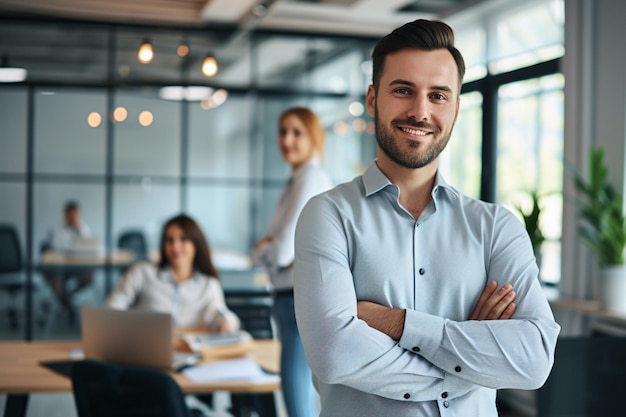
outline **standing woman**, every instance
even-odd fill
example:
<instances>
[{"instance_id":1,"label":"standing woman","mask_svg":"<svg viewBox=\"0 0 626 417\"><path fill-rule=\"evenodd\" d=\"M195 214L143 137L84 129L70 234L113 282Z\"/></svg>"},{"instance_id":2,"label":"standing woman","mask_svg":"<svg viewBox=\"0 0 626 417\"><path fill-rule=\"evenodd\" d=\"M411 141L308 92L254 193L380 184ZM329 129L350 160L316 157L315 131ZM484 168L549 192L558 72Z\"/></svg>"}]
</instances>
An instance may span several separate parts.
<instances>
[{"instance_id":1,"label":"standing woman","mask_svg":"<svg viewBox=\"0 0 626 417\"><path fill-rule=\"evenodd\" d=\"M200 228L193 219L185 215L179 215L167 221L162 230L160 249L160 261L158 266L147 262L141 262L134 265L118 283L106 301L107 306L118 309L140 309L168 313L172 315L175 327L179 329L227 333L238 331L240 324L238 317L227 309L218 273L213 265L208 244Z\"/></svg>"},{"instance_id":2,"label":"standing woman","mask_svg":"<svg viewBox=\"0 0 626 417\"><path fill-rule=\"evenodd\" d=\"M279 119L278 146L284 160L291 165L291 177L287 183L266 233L254 246L252 256L255 265L266 267L274 288L274 314L277 324L282 347L281 360L281 375L283 395L289 417L311 417L316 415L315 392L312 382L311 372L306 360L296 323L294 308L293 287L293 270L295 227L302 208L310 198L329 189L331 185L330 179L320 166L320 159L323 155L325 135L323 126L317 115L307 108L297 107L284 110Z\"/></svg>"}]
</instances>

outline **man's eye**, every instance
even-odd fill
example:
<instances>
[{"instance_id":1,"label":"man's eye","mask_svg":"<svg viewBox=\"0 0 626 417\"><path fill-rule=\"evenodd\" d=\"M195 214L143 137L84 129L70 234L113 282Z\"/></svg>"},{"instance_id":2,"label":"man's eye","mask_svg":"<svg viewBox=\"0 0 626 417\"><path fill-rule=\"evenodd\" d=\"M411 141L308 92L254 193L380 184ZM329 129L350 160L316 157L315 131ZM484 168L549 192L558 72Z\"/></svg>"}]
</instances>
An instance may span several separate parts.
<instances>
[{"instance_id":1,"label":"man's eye","mask_svg":"<svg viewBox=\"0 0 626 417\"><path fill-rule=\"evenodd\" d=\"M447 98L446 96L440 93L436 93L431 95L431 98L435 100L446 100Z\"/></svg>"},{"instance_id":2,"label":"man's eye","mask_svg":"<svg viewBox=\"0 0 626 417\"><path fill-rule=\"evenodd\" d=\"M398 88L394 90L394 94L395 93L402 95L407 95L411 93L409 89L405 88Z\"/></svg>"}]
</instances>

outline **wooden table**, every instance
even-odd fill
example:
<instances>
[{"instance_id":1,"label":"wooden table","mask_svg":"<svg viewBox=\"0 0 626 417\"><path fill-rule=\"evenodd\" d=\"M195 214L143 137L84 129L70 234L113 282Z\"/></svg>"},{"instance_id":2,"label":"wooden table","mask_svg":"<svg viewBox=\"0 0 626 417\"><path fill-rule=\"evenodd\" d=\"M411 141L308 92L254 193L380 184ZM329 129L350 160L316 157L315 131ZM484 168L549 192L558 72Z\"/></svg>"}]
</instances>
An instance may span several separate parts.
<instances>
[{"instance_id":1,"label":"wooden table","mask_svg":"<svg viewBox=\"0 0 626 417\"><path fill-rule=\"evenodd\" d=\"M17 341L13 342L0 342L0 393L8 394L4 412L4 417L25 417L28 398L31 393L72 393L71 380L40 365L39 362L49 360L69 360L72 349L80 349L80 341L42 341L32 342ZM187 379L183 374L171 372L170 374L182 388L183 392L192 394L207 393L217 391L228 391L232 393L254 393L263 394L272 393L280 389L280 382L253 383L246 381L227 381L216 383L194 383ZM271 372L279 372L280 343L276 340L255 340L249 354L253 356L260 366Z\"/></svg>"}]
</instances>

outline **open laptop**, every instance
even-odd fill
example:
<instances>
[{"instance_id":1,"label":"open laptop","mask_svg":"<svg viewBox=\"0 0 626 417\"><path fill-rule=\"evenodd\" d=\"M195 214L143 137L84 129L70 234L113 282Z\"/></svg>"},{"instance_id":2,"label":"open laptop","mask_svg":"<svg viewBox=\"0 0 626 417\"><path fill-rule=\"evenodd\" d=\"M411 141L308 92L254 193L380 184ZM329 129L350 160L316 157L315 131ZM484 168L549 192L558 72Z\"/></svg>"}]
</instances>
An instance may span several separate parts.
<instances>
[{"instance_id":1,"label":"open laptop","mask_svg":"<svg viewBox=\"0 0 626 417\"><path fill-rule=\"evenodd\" d=\"M74 255L99 255L102 251L102 247L99 238L94 236L84 237L76 236L72 241L71 246L67 249L67 253Z\"/></svg>"},{"instance_id":2,"label":"open laptop","mask_svg":"<svg viewBox=\"0 0 626 417\"><path fill-rule=\"evenodd\" d=\"M176 352L173 347L173 322L170 314L135 310L117 310L99 307L83 306L81 312L82 345L85 357L89 359L94 359L127 365L155 367L171 370L181 370L185 367L196 363L201 359L201 355L197 353Z\"/></svg>"}]
</instances>

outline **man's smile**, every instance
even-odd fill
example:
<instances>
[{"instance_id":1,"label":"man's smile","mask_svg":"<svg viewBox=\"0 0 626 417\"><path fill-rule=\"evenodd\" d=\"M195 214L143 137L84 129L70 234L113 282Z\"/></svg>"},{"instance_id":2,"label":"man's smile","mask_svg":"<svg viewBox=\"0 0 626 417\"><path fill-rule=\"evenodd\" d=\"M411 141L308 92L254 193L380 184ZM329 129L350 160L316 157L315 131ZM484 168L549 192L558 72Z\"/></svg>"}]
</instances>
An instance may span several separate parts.
<instances>
[{"instance_id":1,"label":"man's smile","mask_svg":"<svg viewBox=\"0 0 626 417\"><path fill-rule=\"evenodd\" d=\"M423 130L411 128L404 127L400 127L400 128L403 132L408 133L412 135L421 136L425 136L431 133Z\"/></svg>"}]
</instances>

